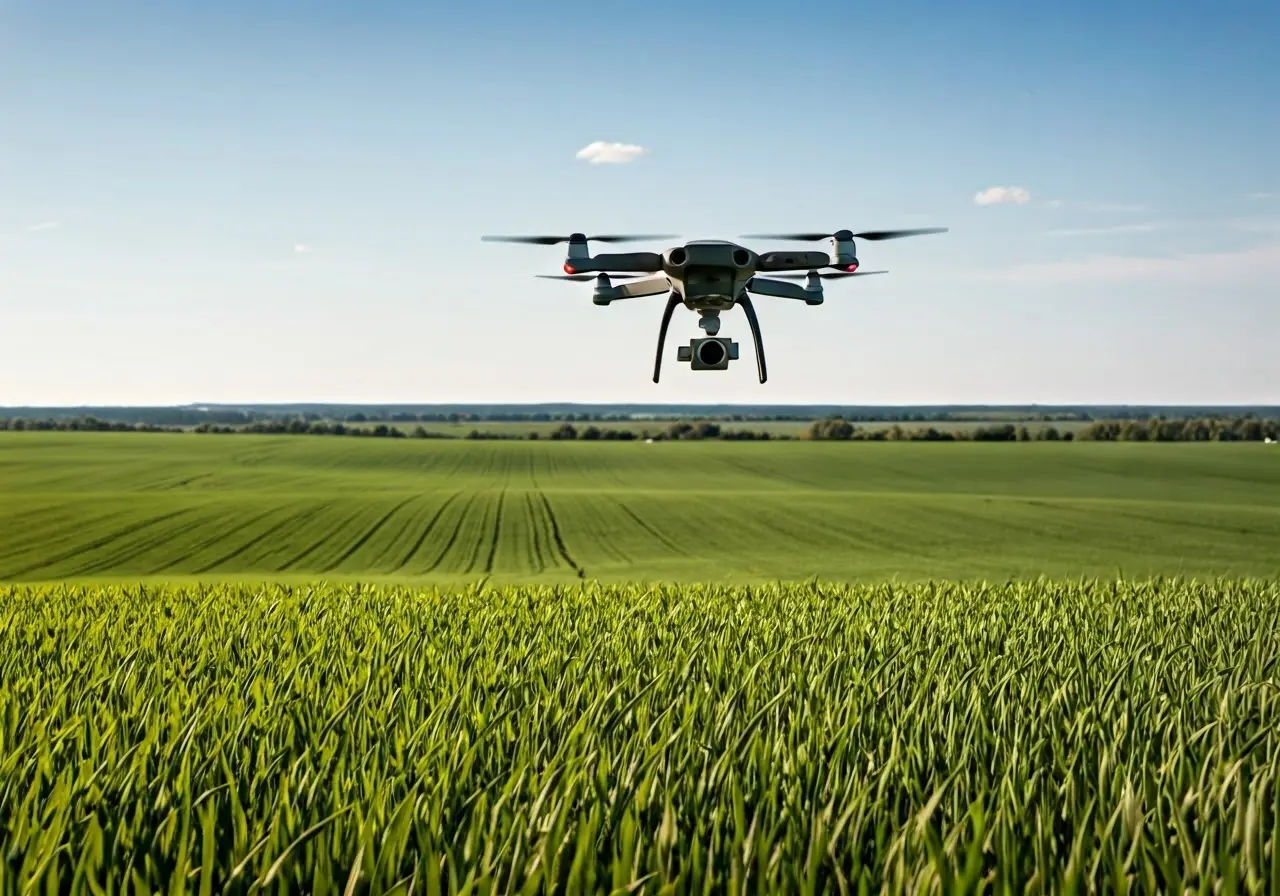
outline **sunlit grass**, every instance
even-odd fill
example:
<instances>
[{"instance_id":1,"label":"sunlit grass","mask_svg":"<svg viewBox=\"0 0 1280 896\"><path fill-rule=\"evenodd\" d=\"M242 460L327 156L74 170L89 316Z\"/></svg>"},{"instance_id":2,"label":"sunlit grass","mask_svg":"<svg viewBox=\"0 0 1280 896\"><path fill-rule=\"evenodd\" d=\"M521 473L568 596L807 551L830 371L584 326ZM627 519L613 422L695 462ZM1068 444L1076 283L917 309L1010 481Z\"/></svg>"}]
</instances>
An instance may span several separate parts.
<instances>
[{"instance_id":1,"label":"sunlit grass","mask_svg":"<svg viewBox=\"0 0 1280 896\"><path fill-rule=\"evenodd\" d=\"M982 882L989 891L1080 892L1278 892L1280 586L1272 581L1033 582L993 586L544 587L440 590L366 586L0 587L0 841L4 892L307 892L311 893L728 892L972 892Z\"/></svg>"}]
</instances>

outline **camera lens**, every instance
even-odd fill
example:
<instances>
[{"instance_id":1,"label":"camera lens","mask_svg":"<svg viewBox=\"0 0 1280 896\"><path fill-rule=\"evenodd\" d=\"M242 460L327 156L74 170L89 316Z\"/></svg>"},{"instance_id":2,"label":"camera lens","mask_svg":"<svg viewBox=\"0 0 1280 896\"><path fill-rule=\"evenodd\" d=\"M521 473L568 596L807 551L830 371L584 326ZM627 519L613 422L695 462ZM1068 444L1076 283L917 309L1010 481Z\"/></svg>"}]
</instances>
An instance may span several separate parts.
<instances>
[{"instance_id":1,"label":"camera lens","mask_svg":"<svg viewBox=\"0 0 1280 896\"><path fill-rule=\"evenodd\" d=\"M725 357L725 350L723 345L717 340L709 340L701 344L698 351L699 360L703 363L709 365L716 365L721 363Z\"/></svg>"}]
</instances>

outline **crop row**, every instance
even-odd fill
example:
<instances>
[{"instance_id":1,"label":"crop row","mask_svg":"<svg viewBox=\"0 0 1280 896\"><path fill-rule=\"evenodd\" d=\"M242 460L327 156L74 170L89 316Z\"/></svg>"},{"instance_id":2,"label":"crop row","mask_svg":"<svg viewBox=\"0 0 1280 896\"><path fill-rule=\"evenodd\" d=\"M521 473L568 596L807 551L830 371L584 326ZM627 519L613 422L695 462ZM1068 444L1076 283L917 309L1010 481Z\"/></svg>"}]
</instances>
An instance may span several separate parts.
<instances>
[{"instance_id":1,"label":"crop row","mask_svg":"<svg viewBox=\"0 0 1280 896\"><path fill-rule=\"evenodd\" d=\"M89 891L153 891L183 880L201 892L259 889L280 892L869 892L971 892L977 887L1034 891L1280 892L1280 684L1280 586L1263 581L1042 583L991 587L599 587L438 590L364 587L0 588L0 843L4 892Z\"/></svg>"}]
</instances>

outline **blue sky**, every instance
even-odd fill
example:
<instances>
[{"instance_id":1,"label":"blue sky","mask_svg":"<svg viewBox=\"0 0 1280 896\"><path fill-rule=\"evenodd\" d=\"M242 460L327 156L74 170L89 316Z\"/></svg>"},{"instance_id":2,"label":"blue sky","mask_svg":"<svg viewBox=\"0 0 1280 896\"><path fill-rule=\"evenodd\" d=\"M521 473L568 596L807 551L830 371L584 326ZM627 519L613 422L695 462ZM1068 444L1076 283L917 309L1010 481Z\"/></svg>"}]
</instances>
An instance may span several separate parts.
<instances>
[{"instance_id":1,"label":"blue sky","mask_svg":"<svg viewBox=\"0 0 1280 896\"><path fill-rule=\"evenodd\" d=\"M1280 60L1280 7L1273 2L862 4L791 7L756 2L623 4L480 2L112 2L0 0L0 405L217 401L726 401L886 403L985 402L1280 402ZM930 224L951 227L948 234L860 246L862 265L890 275L829 283L824 306L757 298L771 381L757 384L747 322L737 310L725 316L721 332L742 342L742 359L727 373L696 373L675 361L675 345L699 334L694 313L680 310L672 323L662 383L649 379L663 297L593 307L589 285L534 279L559 270L563 249L481 243L482 233L642 231L712 239L770 230L870 229ZM590 164L576 153L596 140L644 147L631 162ZM995 187L1024 200L981 204L976 197Z\"/></svg>"}]
</instances>

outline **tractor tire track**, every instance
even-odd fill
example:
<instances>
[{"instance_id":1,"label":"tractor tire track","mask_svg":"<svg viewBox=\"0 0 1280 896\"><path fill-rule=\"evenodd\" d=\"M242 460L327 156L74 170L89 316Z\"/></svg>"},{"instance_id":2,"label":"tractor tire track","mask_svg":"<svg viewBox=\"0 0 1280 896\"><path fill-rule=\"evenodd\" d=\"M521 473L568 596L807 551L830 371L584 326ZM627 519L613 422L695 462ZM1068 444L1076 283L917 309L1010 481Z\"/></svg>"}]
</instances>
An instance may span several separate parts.
<instances>
[{"instance_id":1,"label":"tractor tire track","mask_svg":"<svg viewBox=\"0 0 1280 896\"><path fill-rule=\"evenodd\" d=\"M192 512L192 508L183 508L153 518L129 525L124 528L100 537L51 557L43 558L38 562L27 566L8 574L14 577L26 575L43 567L48 567L73 558L85 552L97 549L110 543L137 533L168 520Z\"/></svg>"},{"instance_id":2,"label":"tractor tire track","mask_svg":"<svg viewBox=\"0 0 1280 896\"><path fill-rule=\"evenodd\" d=\"M609 497L622 509L624 513L645 531L670 550L681 555L692 558L695 556L686 549L673 541L660 530L644 520L623 501L613 496Z\"/></svg>"},{"instance_id":3,"label":"tractor tire track","mask_svg":"<svg viewBox=\"0 0 1280 896\"><path fill-rule=\"evenodd\" d=\"M462 507L457 524L453 532L439 554L428 568L426 572L432 572L437 569L449 553L456 542L463 523L478 497L478 493L473 492L467 501Z\"/></svg>"},{"instance_id":4,"label":"tractor tire track","mask_svg":"<svg viewBox=\"0 0 1280 896\"><path fill-rule=\"evenodd\" d=\"M66 572L66 576L89 575L101 570L112 569L132 561L167 541L177 540L189 533L197 531L209 523L209 517L197 517L181 524L176 529L168 528L161 530L160 538L134 544L130 546L117 549L116 553L97 553L89 555L82 563Z\"/></svg>"},{"instance_id":5,"label":"tractor tire track","mask_svg":"<svg viewBox=\"0 0 1280 896\"><path fill-rule=\"evenodd\" d=\"M585 569L576 562L569 552L564 542L556 516L546 495L543 491L539 490L538 495L551 526L551 533L558 552L563 559L571 568L575 570L579 579L585 579Z\"/></svg>"},{"instance_id":6,"label":"tractor tire track","mask_svg":"<svg viewBox=\"0 0 1280 896\"><path fill-rule=\"evenodd\" d=\"M530 562L530 568L538 572L544 571L547 564L544 551L542 532L542 527L538 525L537 511L531 494L526 493L524 503L524 519L530 534L526 547Z\"/></svg>"},{"instance_id":7,"label":"tractor tire track","mask_svg":"<svg viewBox=\"0 0 1280 896\"><path fill-rule=\"evenodd\" d=\"M309 556L313 554L326 544L331 537L339 532L360 517L361 512L358 508L356 511L346 514L337 525L327 529L321 535L317 535L315 540L306 548L298 552L289 560L282 565L279 569L293 569Z\"/></svg>"},{"instance_id":8,"label":"tractor tire track","mask_svg":"<svg viewBox=\"0 0 1280 896\"><path fill-rule=\"evenodd\" d=\"M485 562L484 571L487 575L492 573L495 559L500 540L505 506L506 489L503 489L499 494L489 551Z\"/></svg>"},{"instance_id":9,"label":"tractor tire track","mask_svg":"<svg viewBox=\"0 0 1280 896\"><path fill-rule=\"evenodd\" d=\"M222 555L194 570L195 574L202 574L222 565L234 559L242 554L251 546L269 538L287 526L310 520L332 504L323 503L303 511L287 516L258 535L227 553ZM247 528L247 524L224 534L224 537L233 535Z\"/></svg>"},{"instance_id":10,"label":"tractor tire track","mask_svg":"<svg viewBox=\"0 0 1280 896\"><path fill-rule=\"evenodd\" d=\"M466 574L476 571L484 544L478 532L472 546L472 550L465 568ZM479 527L480 533L488 528L488 520L493 503L485 499ZM486 499L488 498L488 493L486 493Z\"/></svg>"},{"instance_id":11,"label":"tractor tire track","mask_svg":"<svg viewBox=\"0 0 1280 896\"><path fill-rule=\"evenodd\" d=\"M322 570L322 572L330 572L346 561L362 547L399 511L417 498L417 494L411 496L399 502L390 509L371 526L345 551L335 560Z\"/></svg>"},{"instance_id":12,"label":"tractor tire track","mask_svg":"<svg viewBox=\"0 0 1280 896\"><path fill-rule=\"evenodd\" d=\"M449 496L435 511L414 543L395 567L397 571L403 568L412 557L416 555L446 510L463 492L459 491Z\"/></svg>"},{"instance_id":13,"label":"tractor tire track","mask_svg":"<svg viewBox=\"0 0 1280 896\"><path fill-rule=\"evenodd\" d=\"M185 548L184 556L172 558L157 568L152 570L153 575L172 568L175 562L189 559L226 538L228 534L236 532L254 525L260 522L276 512L275 507L242 520L230 530L219 530L217 526L218 520L213 520L214 535L210 537L192 544Z\"/></svg>"}]
</instances>

